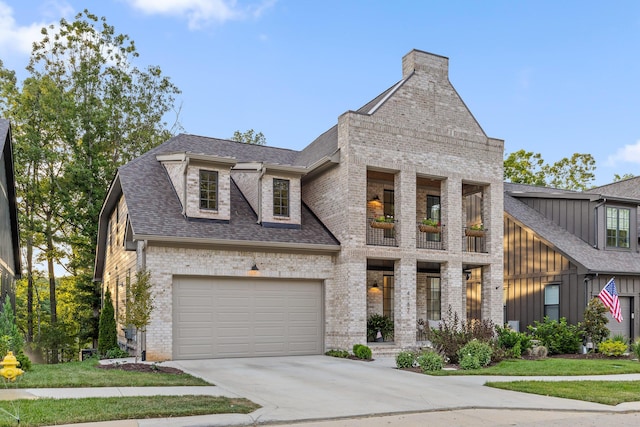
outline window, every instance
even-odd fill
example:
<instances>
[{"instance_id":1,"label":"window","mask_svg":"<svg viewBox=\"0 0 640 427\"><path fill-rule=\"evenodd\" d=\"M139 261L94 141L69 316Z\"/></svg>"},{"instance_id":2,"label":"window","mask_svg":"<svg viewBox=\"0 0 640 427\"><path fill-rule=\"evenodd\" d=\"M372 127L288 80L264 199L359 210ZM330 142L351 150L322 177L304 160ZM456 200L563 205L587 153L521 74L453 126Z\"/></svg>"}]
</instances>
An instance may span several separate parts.
<instances>
[{"instance_id":1,"label":"window","mask_svg":"<svg viewBox=\"0 0 640 427\"><path fill-rule=\"evenodd\" d=\"M428 320L441 320L441 294L440 277L428 277L427 280L427 312Z\"/></svg>"},{"instance_id":2,"label":"window","mask_svg":"<svg viewBox=\"0 0 640 427\"><path fill-rule=\"evenodd\" d=\"M426 218L429 219L434 220L440 223L441 219L441 207L440 196L427 195ZM434 241L438 242L442 239L440 233L427 233L426 237L428 241ZM434 320L440 320L438 319L431 319Z\"/></svg>"},{"instance_id":3,"label":"window","mask_svg":"<svg viewBox=\"0 0 640 427\"><path fill-rule=\"evenodd\" d=\"M383 315L388 316L392 320L394 320L394 277L385 275L383 278Z\"/></svg>"},{"instance_id":4,"label":"window","mask_svg":"<svg viewBox=\"0 0 640 427\"><path fill-rule=\"evenodd\" d=\"M385 217L395 218L395 209L394 194L394 190L389 190L385 189L383 194L383 213ZM395 231L392 227L392 229L384 229L384 238L395 238Z\"/></svg>"},{"instance_id":5,"label":"window","mask_svg":"<svg viewBox=\"0 0 640 427\"><path fill-rule=\"evenodd\" d=\"M551 284L545 286L544 293L544 316L549 318L550 320L554 320L558 321L560 317L559 314L559 308L560 286L559 284Z\"/></svg>"},{"instance_id":6,"label":"window","mask_svg":"<svg viewBox=\"0 0 640 427\"><path fill-rule=\"evenodd\" d=\"M621 208L607 207L606 214L606 244L608 247L629 248L630 242L630 210Z\"/></svg>"},{"instance_id":7,"label":"window","mask_svg":"<svg viewBox=\"0 0 640 427\"><path fill-rule=\"evenodd\" d=\"M217 195L218 191L218 172L214 171L200 170L199 173L200 203L200 209L205 209L218 210L218 199Z\"/></svg>"},{"instance_id":8,"label":"window","mask_svg":"<svg viewBox=\"0 0 640 427\"><path fill-rule=\"evenodd\" d=\"M273 179L273 212L274 216L289 217L289 180L279 179Z\"/></svg>"}]
</instances>

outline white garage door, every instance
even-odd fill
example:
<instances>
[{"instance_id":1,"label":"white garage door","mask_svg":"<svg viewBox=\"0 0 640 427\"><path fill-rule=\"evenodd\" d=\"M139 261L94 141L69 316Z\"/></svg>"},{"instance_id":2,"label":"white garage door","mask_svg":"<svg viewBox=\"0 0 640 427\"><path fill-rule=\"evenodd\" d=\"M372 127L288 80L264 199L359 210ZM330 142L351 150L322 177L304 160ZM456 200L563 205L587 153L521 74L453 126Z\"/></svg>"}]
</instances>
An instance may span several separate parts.
<instances>
[{"instance_id":1,"label":"white garage door","mask_svg":"<svg viewBox=\"0 0 640 427\"><path fill-rule=\"evenodd\" d=\"M173 289L173 359L190 359L321 354L323 346L322 309L322 287L320 282L298 281L286 281L267 279L175 278Z\"/></svg>"}]
</instances>

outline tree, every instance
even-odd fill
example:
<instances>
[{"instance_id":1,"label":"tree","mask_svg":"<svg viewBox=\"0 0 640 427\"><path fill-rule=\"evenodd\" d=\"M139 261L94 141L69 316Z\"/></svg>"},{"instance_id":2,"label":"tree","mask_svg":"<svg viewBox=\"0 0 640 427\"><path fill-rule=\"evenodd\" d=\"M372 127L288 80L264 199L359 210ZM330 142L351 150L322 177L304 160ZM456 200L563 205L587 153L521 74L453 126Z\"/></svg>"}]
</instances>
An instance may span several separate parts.
<instances>
[{"instance_id":1,"label":"tree","mask_svg":"<svg viewBox=\"0 0 640 427\"><path fill-rule=\"evenodd\" d=\"M595 160L591 154L574 153L570 158L564 158L552 164L547 164L542 158L541 154L520 150L508 155L504 162L504 179L509 182L540 186L549 186L568 190L581 191L588 189L595 177L594 172L596 168Z\"/></svg>"},{"instance_id":2,"label":"tree","mask_svg":"<svg viewBox=\"0 0 640 427\"><path fill-rule=\"evenodd\" d=\"M255 133L254 129L250 129L243 133L238 130L235 131L233 136L231 140L239 142L258 145L266 145L266 138L262 132Z\"/></svg>"},{"instance_id":3,"label":"tree","mask_svg":"<svg viewBox=\"0 0 640 427\"><path fill-rule=\"evenodd\" d=\"M151 318L151 314L154 308L154 298L151 291L152 287L150 272L147 270L137 271L135 283L131 283L129 278L127 278L126 291L125 310L124 314L120 316L121 322L127 326L131 325L135 327L137 332L145 332ZM136 362L141 349L138 345L136 357Z\"/></svg>"},{"instance_id":4,"label":"tree","mask_svg":"<svg viewBox=\"0 0 640 427\"><path fill-rule=\"evenodd\" d=\"M110 291L107 288L104 298L104 306L101 313L99 323L98 352L101 355L105 355L108 351L118 347L117 340L117 333L115 315Z\"/></svg>"},{"instance_id":5,"label":"tree","mask_svg":"<svg viewBox=\"0 0 640 427\"><path fill-rule=\"evenodd\" d=\"M624 180L633 178L636 177L632 174L630 173L626 173L622 175L616 174L614 174L614 180L612 181L616 182Z\"/></svg>"},{"instance_id":6,"label":"tree","mask_svg":"<svg viewBox=\"0 0 640 427\"><path fill-rule=\"evenodd\" d=\"M17 186L21 220L27 231L21 230L27 253L27 276L32 284L34 249L41 249L47 263L50 294L51 319L54 324L57 316L55 286L56 280L52 266L61 262L76 279L77 296L82 303L91 307L92 317L84 319L83 338L97 339L100 302L98 285L92 281L99 212L110 182L119 166L164 141L180 126L176 121L170 130L164 118L174 107L174 96L180 92L156 65L142 70L133 64L138 55L134 44L127 35L117 34L104 18L99 18L86 10L70 22L62 19L58 28L51 26L42 30L42 39L34 44L28 68L29 76L20 87L14 73L4 69L0 62L0 113L16 121L14 136L16 147L16 169L21 179ZM33 335L31 321L28 334L29 340Z\"/></svg>"},{"instance_id":7,"label":"tree","mask_svg":"<svg viewBox=\"0 0 640 427\"><path fill-rule=\"evenodd\" d=\"M592 343L596 346L608 337L610 333L609 329L607 327L608 320L606 314L609 310L601 301L599 298L592 298L589 302L584 313L584 320L581 326L584 331L585 338L590 339Z\"/></svg>"}]
</instances>

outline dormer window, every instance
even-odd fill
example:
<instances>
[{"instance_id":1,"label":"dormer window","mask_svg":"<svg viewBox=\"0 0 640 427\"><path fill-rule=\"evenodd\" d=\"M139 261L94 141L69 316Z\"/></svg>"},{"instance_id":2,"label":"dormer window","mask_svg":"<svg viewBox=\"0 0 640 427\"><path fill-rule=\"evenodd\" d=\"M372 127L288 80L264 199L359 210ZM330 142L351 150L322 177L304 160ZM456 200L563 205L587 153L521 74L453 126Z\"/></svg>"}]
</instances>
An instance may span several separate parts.
<instances>
[{"instance_id":1,"label":"dormer window","mask_svg":"<svg viewBox=\"0 0 640 427\"><path fill-rule=\"evenodd\" d=\"M199 205L200 209L213 210L218 210L218 171L203 170L199 170L199 177L200 201Z\"/></svg>"},{"instance_id":2,"label":"dormer window","mask_svg":"<svg viewBox=\"0 0 640 427\"><path fill-rule=\"evenodd\" d=\"M273 215L277 217L289 217L290 181L285 179L281 179L273 178Z\"/></svg>"},{"instance_id":3,"label":"dormer window","mask_svg":"<svg viewBox=\"0 0 640 427\"><path fill-rule=\"evenodd\" d=\"M610 207L607 207L606 212L606 223L607 227L606 232L606 243L607 247L628 248L630 247L630 209Z\"/></svg>"}]
</instances>

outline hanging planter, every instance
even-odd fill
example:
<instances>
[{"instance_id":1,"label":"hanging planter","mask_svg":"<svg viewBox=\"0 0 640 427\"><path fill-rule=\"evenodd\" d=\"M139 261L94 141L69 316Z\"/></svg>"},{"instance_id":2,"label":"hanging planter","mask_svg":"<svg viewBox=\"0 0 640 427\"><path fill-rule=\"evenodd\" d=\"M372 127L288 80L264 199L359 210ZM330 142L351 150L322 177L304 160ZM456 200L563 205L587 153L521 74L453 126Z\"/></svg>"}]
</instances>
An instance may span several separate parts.
<instances>
[{"instance_id":1,"label":"hanging planter","mask_svg":"<svg viewBox=\"0 0 640 427\"><path fill-rule=\"evenodd\" d=\"M421 232L428 233L440 233L441 231L441 227L439 226L435 226L429 225L421 224L419 225L419 229Z\"/></svg>"},{"instance_id":2,"label":"hanging planter","mask_svg":"<svg viewBox=\"0 0 640 427\"><path fill-rule=\"evenodd\" d=\"M394 221L393 217L389 217L382 216L374 218L369 225L373 228L386 229L393 229L394 227Z\"/></svg>"},{"instance_id":3,"label":"hanging planter","mask_svg":"<svg viewBox=\"0 0 640 427\"><path fill-rule=\"evenodd\" d=\"M465 235L469 237L485 237L486 233L485 230L467 229L465 229Z\"/></svg>"}]
</instances>

